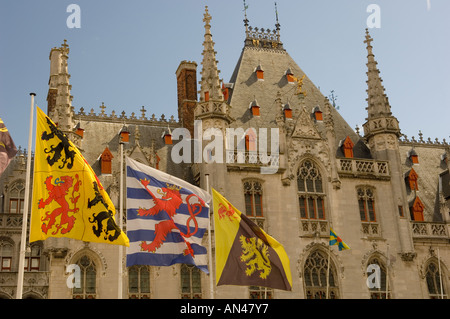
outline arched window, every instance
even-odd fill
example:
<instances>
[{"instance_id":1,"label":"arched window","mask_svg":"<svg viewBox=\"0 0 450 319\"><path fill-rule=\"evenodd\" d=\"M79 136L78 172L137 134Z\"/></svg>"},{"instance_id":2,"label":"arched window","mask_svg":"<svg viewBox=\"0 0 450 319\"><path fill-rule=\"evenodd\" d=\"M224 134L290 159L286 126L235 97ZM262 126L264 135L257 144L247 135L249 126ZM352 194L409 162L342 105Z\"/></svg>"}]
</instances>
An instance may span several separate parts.
<instances>
[{"instance_id":1,"label":"arched window","mask_svg":"<svg viewBox=\"0 0 450 319\"><path fill-rule=\"evenodd\" d=\"M358 197L358 201L361 221L368 222L377 222L376 217L374 199L374 192L372 188L368 187L359 187L357 190Z\"/></svg>"},{"instance_id":2,"label":"arched window","mask_svg":"<svg viewBox=\"0 0 450 319\"><path fill-rule=\"evenodd\" d=\"M273 297L273 289L264 287L256 286L250 286L249 289L249 299L272 299Z\"/></svg>"},{"instance_id":3,"label":"arched window","mask_svg":"<svg viewBox=\"0 0 450 319\"><path fill-rule=\"evenodd\" d=\"M201 280L201 276L200 271L196 266L183 264L181 266L181 299L202 299Z\"/></svg>"},{"instance_id":4,"label":"arched window","mask_svg":"<svg viewBox=\"0 0 450 319\"><path fill-rule=\"evenodd\" d=\"M370 259L368 266L369 271L368 274L369 278L368 282L368 286L370 293L370 299L386 299L386 295L389 300L390 298L390 288L387 282L387 274L385 265L380 260L377 256Z\"/></svg>"},{"instance_id":5,"label":"arched window","mask_svg":"<svg viewBox=\"0 0 450 319\"><path fill-rule=\"evenodd\" d=\"M8 212L13 214L17 213L18 214L23 214L25 189L24 182L22 181L18 181L12 185L9 191L9 207Z\"/></svg>"},{"instance_id":6,"label":"arched window","mask_svg":"<svg viewBox=\"0 0 450 319\"><path fill-rule=\"evenodd\" d=\"M429 263L426 272L425 276L430 299L442 299L440 298L448 299L444 285L445 281L443 280L441 284L441 278L445 278L442 273L442 268L440 274L438 264L433 261Z\"/></svg>"},{"instance_id":7,"label":"arched window","mask_svg":"<svg viewBox=\"0 0 450 319\"><path fill-rule=\"evenodd\" d=\"M310 219L314 220L318 219L325 220L326 218L324 199L325 196L323 186L322 177L318 168L309 160L305 160L300 166L297 176L298 194L300 210L300 217L303 219Z\"/></svg>"},{"instance_id":8,"label":"arched window","mask_svg":"<svg viewBox=\"0 0 450 319\"><path fill-rule=\"evenodd\" d=\"M40 269L41 254L41 250L42 248L40 244L32 244L31 247L30 252L26 254L25 261L25 271L39 271Z\"/></svg>"},{"instance_id":9,"label":"arched window","mask_svg":"<svg viewBox=\"0 0 450 319\"><path fill-rule=\"evenodd\" d=\"M2 241L0 241L0 271L11 271L12 260L13 252L13 245L10 243Z\"/></svg>"},{"instance_id":10,"label":"arched window","mask_svg":"<svg viewBox=\"0 0 450 319\"><path fill-rule=\"evenodd\" d=\"M78 289L77 287L73 288L73 299L96 299L96 266L94 262L87 256L83 255L76 264L80 267L80 286Z\"/></svg>"},{"instance_id":11,"label":"arched window","mask_svg":"<svg viewBox=\"0 0 450 319\"><path fill-rule=\"evenodd\" d=\"M262 193L262 187L260 181L244 181L244 187L245 203L246 215L249 217L263 217Z\"/></svg>"},{"instance_id":12,"label":"arched window","mask_svg":"<svg viewBox=\"0 0 450 319\"><path fill-rule=\"evenodd\" d=\"M129 286L128 291L130 299L150 299L150 270L149 266L142 266L136 265L129 268L128 270Z\"/></svg>"},{"instance_id":13,"label":"arched window","mask_svg":"<svg viewBox=\"0 0 450 319\"><path fill-rule=\"evenodd\" d=\"M328 255L321 251L317 250L310 254L305 263L304 268L304 273L305 295L307 299L327 299L326 293L327 291L327 282L328 260ZM328 277L328 299L339 299L339 292L338 285L336 281L336 270L333 264L331 262Z\"/></svg>"},{"instance_id":14,"label":"arched window","mask_svg":"<svg viewBox=\"0 0 450 319\"><path fill-rule=\"evenodd\" d=\"M362 223L362 230L364 234L369 236L376 237L381 237L381 232L377 218L375 200L375 188L368 186L358 186L356 192L357 190L358 205L359 209L360 219Z\"/></svg>"}]
</instances>

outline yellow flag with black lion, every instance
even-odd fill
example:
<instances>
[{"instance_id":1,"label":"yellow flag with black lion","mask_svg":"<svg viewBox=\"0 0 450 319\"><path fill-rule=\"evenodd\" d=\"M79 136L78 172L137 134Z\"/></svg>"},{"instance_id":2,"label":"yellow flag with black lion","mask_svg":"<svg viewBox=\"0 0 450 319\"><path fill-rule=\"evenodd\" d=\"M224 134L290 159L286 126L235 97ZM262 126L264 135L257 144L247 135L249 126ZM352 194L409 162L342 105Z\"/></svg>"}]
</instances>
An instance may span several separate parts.
<instances>
[{"instance_id":1,"label":"yellow flag with black lion","mask_svg":"<svg viewBox=\"0 0 450 319\"><path fill-rule=\"evenodd\" d=\"M216 265L216 285L233 285L258 286L290 291L292 290L292 279L289 259L283 246L276 240L259 227L252 221L233 206L230 202L214 189L212 189L213 199L214 214Z\"/></svg>"},{"instance_id":2,"label":"yellow flag with black lion","mask_svg":"<svg viewBox=\"0 0 450 319\"><path fill-rule=\"evenodd\" d=\"M115 221L115 208L108 195L95 173L77 148L57 126L41 109L37 108L38 112L37 118L36 141L34 164L33 198L31 208L30 242L47 239L49 237L65 237L85 241L129 246L129 241L126 235L117 225Z\"/></svg>"}]
</instances>

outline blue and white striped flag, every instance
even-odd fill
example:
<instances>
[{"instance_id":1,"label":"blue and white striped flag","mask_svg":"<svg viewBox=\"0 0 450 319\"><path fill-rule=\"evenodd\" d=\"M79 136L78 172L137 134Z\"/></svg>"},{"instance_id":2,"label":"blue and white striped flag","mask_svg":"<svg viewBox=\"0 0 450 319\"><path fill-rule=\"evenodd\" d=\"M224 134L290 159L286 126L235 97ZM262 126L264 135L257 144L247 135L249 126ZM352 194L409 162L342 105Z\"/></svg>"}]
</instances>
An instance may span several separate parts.
<instances>
[{"instance_id":1,"label":"blue and white striped flag","mask_svg":"<svg viewBox=\"0 0 450 319\"><path fill-rule=\"evenodd\" d=\"M130 245L127 249L127 266L140 265L169 266L177 263L192 264L208 274L207 257L207 250L201 243L209 222L209 204L211 198L208 192L178 178L133 160L127 157L127 235L130 241Z\"/></svg>"}]
</instances>

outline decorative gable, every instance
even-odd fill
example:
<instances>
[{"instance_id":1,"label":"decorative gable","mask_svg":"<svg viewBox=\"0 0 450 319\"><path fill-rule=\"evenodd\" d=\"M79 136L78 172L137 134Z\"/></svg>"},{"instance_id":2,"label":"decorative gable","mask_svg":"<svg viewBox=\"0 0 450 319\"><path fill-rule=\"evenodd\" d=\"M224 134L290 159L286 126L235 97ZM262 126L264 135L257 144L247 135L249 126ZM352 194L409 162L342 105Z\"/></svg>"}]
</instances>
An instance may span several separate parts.
<instances>
[{"instance_id":1,"label":"decorative gable","mask_svg":"<svg viewBox=\"0 0 450 319\"><path fill-rule=\"evenodd\" d=\"M312 120L309 113L304 109L306 108L301 108L301 109L298 116L292 136L293 137L302 138L321 139L321 137L316 127L314 122Z\"/></svg>"}]
</instances>

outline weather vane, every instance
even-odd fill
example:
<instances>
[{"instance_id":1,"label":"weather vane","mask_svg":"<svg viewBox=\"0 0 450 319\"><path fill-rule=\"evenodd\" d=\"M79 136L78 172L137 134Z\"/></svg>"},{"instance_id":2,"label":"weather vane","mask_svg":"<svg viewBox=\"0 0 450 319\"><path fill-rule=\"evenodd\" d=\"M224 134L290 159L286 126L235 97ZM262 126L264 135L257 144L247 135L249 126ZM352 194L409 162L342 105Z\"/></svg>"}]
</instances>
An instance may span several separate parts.
<instances>
[{"instance_id":1,"label":"weather vane","mask_svg":"<svg viewBox=\"0 0 450 319\"><path fill-rule=\"evenodd\" d=\"M333 94L336 92L333 90L331 90L331 95L329 97L331 100L332 104L335 109L339 110L340 107L336 105L337 97L337 95Z\"/></svg>"},{"instance_id":2,"label":"weather vane","mask_svg":"<svg viewBox=\"0 0 450 319\"><path fill-rule=\"evenodd\" d=\"M277 25L279 22L278 15L277 6L277 2L275 2L275 6L276 20Z\"/></svg>"},{"instance_id":3,"label":"weather vane","mask_svg":"<svg viewBox=\"0 0 450 319\"><path fill-rule=\"evenodd\" d=\"M245 15L245 19L247 19L247 13L246 12L248 8L248 5L247 5L245 0L243 0L244 6L244 10L243 10Z\"/></svg>"}]
</instances>

